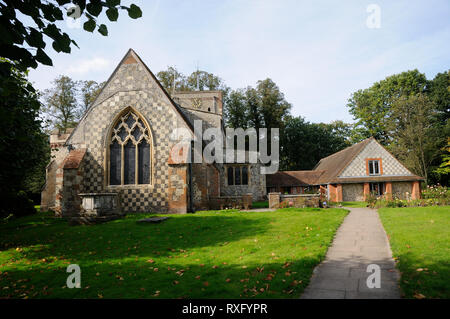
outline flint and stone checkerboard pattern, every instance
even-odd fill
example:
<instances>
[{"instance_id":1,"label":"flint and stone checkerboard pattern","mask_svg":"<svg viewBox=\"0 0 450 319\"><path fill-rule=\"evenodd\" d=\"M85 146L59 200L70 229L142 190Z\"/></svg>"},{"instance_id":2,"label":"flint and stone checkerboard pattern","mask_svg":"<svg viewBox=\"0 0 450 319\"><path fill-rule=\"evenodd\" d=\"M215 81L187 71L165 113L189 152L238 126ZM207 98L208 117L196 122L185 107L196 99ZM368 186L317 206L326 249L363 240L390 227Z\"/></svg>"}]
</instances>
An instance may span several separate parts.
<instances>
[{"instance_id":1,"label":"flint and stone checkerboard pattern","mask_svg":"<svg viewBox=\"0 0 450 319\"><path fill-rule=\"evenodd\" d=\"M87 148L87 152L83 185L83 192L119 192L123 208L126 212L145 212L154 211L163 212L168 210L168 163L169 151L175 142L169 139L171 131L178 127L188 128L158 85L141 63L122 63L113 75L100 95L84 117L67 143L72 144L75 148L82 147ZM119 116L130 107L142 115L149 125L149 130L152 136L152 173L150 185L136 185L108 186L106 182L105 169L106 152L111 127Z\"/></svg>"},{"instance_id":2,"label":"flint and stone checkerboard pattern","mask_svg":"<svg viewBox=\"0 0 450 319\"><path fill-rule=\"evenodd\" d=\"M382 160L383 176L409 176L414 175L407 170L404 166L387 151L382 147L373 139L353 160L341 174L339 177L358 177L367 176L366 167L366 158L381 158Z\"/></svg>"}]
</instances>

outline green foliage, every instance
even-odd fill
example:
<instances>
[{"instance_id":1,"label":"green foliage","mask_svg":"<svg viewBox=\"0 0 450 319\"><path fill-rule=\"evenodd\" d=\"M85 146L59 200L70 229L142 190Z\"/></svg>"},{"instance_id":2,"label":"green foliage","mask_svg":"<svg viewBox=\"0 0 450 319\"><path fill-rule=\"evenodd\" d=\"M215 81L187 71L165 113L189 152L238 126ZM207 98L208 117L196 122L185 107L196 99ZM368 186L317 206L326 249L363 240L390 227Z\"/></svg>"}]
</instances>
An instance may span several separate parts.
<instances>
[{"instance_id":1,"label":"green foliage","mask_svg":"<svg viewBox=\"0 0 450 319\"><path fill-rule=\"evenodd\" d=\"M442 127L448 126L448 120L450 117L450 70L443 73L438 73L433 80L429 81L427 88L428 95L429 97L436 107L435 110L436 110L435 117L438 124Z\"/></svg>"},{"instance_id":2,"label":"green foliage","mask_svg":"<svg viewBox=\"0 0 450 319\"><path fill-rule=\"evenodd\" d=\"M422 190L422 199L411 200L409 196L410 194L406 193L408 199L401 199L394 195L393 195L391 199L386 198L386 196L376 196L375 194L371 194L367 196L366 201L369 207L374 208L379 208L388 207L392 208L399 207L416 207L437 206L441 206L450 205L450 188L439 185L431 186L427 185L425 189Z\"/></svg>"},{"instance_id":3,"label":"green foliage","mask_svg":"<svg viewBox=\"0 0 450 319\"><path fill-rule=\"evenodd\" d=\"M19 71L12 62L1 58L0 63L0 165L1 169L0 176L0 200L2 204L0 208L0 216L7 216L11 214L20 215L33 212L33 207L29 205L25 193L21 192L26 186L28 177L33 175L37 166L43 166L48 154L48 143L46 135L42 132L41 123L38 117L40 105L37 94L31 84L27 81L25 73Z\"/></svg>"},{"instance_id":4,"label":"green foliage","mask_svg":"<svg viewBox=\"0 0 450 319\"><path fill-rule=\"evenodd\" d=\"M245 89L237 89L230 92L226 98L226 107L224 110L224 116L226 120L228 127L236 128L240 128L247 129L248 125L248 120L247 122L248 114L248 110L245 106L246 100Z\"/></svg>"},{"instance_id":5,"label":"green foliage","mask_svg":"<svg viewBox=\"0 0 450 319\"><path fill-rule=\"evenodd\" d=\"M284 95L276 84L270 78L266 78L268 79L258 81L256 89L259 100L260 101L259 106L260 106L259 111L262 117L264 127L266 127L269 131L269 135L272 128L278 128L282 131L284 124L284 120L289 114L292 105L286 101Z\"/></svg>"},{"instance_id":6,"label":"green foliage","mask_svg":"<svg viewBox=\"0 0 450 319\"><path fill-rule=\"evenodd\" d=\"M129 7L120 5L121 0L110 0L106 1L96 0L53 0L47 1L33 0L25 1L5 0L0 3L0 51L1 56L19 63L15 66L24 71L28 68L36 68L39 63L46 65L52 65L52 61L45 51L46 45L43 34L52 42L53 49L57 52L70 53L72 46L78 46L74 40L57 26L57 22L64 20L65 15L76 18L74 9L66 10L64 6L70 3L79 6L81 16L88 19L83 26L84 30L92 32L97 28L98 32L104 36L108 35L107 25L97 23L97 19L101 18L101 13L105 8L107 18L111 21L116 21L120 10L126 10L130 18L136 19L142 16L141 9L132 3Z\"/></svg>"},{"instance_id":7,"label":"green foliage","mask_svg":"<svg viewBox=\"0 0 450 319\"><path fill-rule=\"evenodd\" d=\"M211 73L204 71L196 71L192 72L189 76L185 76L174 67L170 66L165 70L161 71L156 74L158 79L169 94L171 94L175 91L193 91L197 90L197 82L198 84L198 90L222 90L226 89L222 79L215 75Z\"/></svg>"},{"instance_id":8,"label":"green foliage","mask_svg":"<svg viewBox=\"0 0 450 319\"><path fill-rule=\"evenodd\" d=\"M372 208L376 208L375 207L377 203L380 199L375 193L371 192L365 197L365 202L366 202L368 207Z\"/></svg>"},{"instance_id":9,"label":"green foliage","mask_svg":"<svg viewBox=\"0 0 450 319\"><path fill-rule=\"evenodd\" d=\"M72 80L70 77L61 75L52 82L53 88L45 90L44 95L45 105L44 103L43 112L50 117L54 126L63 131L64 131L68 128L76 126L77 116L79 112L77 100L77 82Z\"/></svg>"},{"instance_id":10,"label":"green foliage","mask_svg":"<svg viewBox=\"0 0 450 319\"><path fill-rule=\"evenodd\" d=\"M450 188L445 186L439 185L427 185L425 189L422 190L422 197L425 199L434 199L441 200L445 201L450 204Z\"/></svg>"},{"instance_id":11,"label":"green foliage","mask_svg":"<svg viewBox=\"0 0 450 319\"><path fill-rule=\"evenodd\" d=\"M92 80L85 81L81 81L77 82L79 94L79 99L82 101L77 104L80 104L80 112L79 117L81 117L87 110L95 100L99 94L105 83L106 82L98 83Z\"/></svg>"},{"instance_id":12,"label":"green foliage","mask_svg":"<svg viewBox=\"0 0 450 319\"><path fill-rule=\"evenodd\" d=\"M438 155L440 140L433 129L433 122L432 120L434 105L426 95L420 94L407 97L402 96L395 100L391 107L389 119L386 120L386 130L392 140L388 148L409 168L418 175L424 177L427 182L428 174L431 163Z\"/></svg>"},{"instance_id":13,"label":"green foliage","mask_svg":"<svg viewBox=\"0 0 450 319\"><path fill-rule=\"evenodd\" d=\"M202 91L203 90L217 90L223 87L223 80L217 76L211 73L204 71L193 71L186 79L186 84L187 89L192 91L197 90L197 83L198 85L198 90Z\"/></svg>"},{"instance_id":14,"label":"green foliage","mask_svg":"<svg viewBox=\"0 0 450 319\"><path fill-rule=\"evenodd\" d=\"M449 107L450 103L450 75L449 71L437 74L433 80L427 80L425 76L417 70L413 70L390 76L385 79L374 84L369 88L353 93L348 102L349 111L357 121L352 132L351 142L357 142L372 135L384 145L413 172L426 178L428 183L441 183L448 184L448 175L441 172L438 168L445 153L446 138L450 135Z\"/></svg>"},{"instance_id":15,"label":"green foliage","mask_svg":"<svg viewBox=\"0 0 450 319\"><path fill-rule=\"evenodd\" d=\"M441 155L442 161L438 168L436 168L434 172L440 176L444 177L445 176L448 181L448 177L450 174L450 137L448 137L447 141L447 145L443 148L442 149L445 153Z\"/></svg>"},{"instance_id":16,"label":"green foliage","mask_svg":"<svg viewBox=\"0 0 450 319\"><path fill-rule=\"evenodd\" d=\"M187 91L189 90L186 85L186 77L181 73L174 67L169 66L166 70L161 71L157 73L157 77L160 82L169 94L171 94L175 91Z\"/></svg>"},{"instance_id":17,"label":"green foliage","mask_svg":"<svg viewBox=\"0 0 450 319\"><path fill-rule=\"evenodd\" d=\"M281 133L281 170L310 170L318 163L320 159L332 154L350 145L348 138L350 137L345 135L346 129L339 130L340 127L348 127L343 123L335 122L330 124L320 123L319 124L307 122L301 117L287 117L285 121L284 128Z\"/></svg>"},{"instance_id":18,"label":"green foliage","mask_svg":"<svg viewBox=\"0 0 450 319\"><path fill-rule=\"evenodd\" d=\"M380 142L385 145L389 144L390 138L386 126L386 121L390 116L392 103L398 98L402 96L408 97L425 91L427 81L425 75L416 70L413 70L390 76L383 80L375 83L370 88L356 91L351 97L348 102L349 111L357 121L355 127L355 139L363 139L373 136Z\"/></svg>"},{"instance_id":19,"label":"green foliage","mask_svg":"<svg viewBox=\"0 0 450 319\"><path fill-rule=\"evenodd\" d=\"M290 209L257 213L217 211L172 216L161 224L138 224L136 220L154 215L132 214L123 219L92 226L68 226L67 222L44 213L13 220L0 224L0 262L2 269L0 280L0 298L114 298L298 298L308 283L315 266L323 260L337 229L348 212L342 209ZM65 285L67 277L66 267L70 263L80 264L82 272L82 289L68 289Z\"/></svg>"},{"instance_id":20,"label":"green foliage","mask_svg":"<svg viewBox=\"0 0 450 319\"><path fill-rule=\"evenodd\" d=\"M397 262L396 266L401 273L400 285L405 298L437 298L450 299L450 263L450 253L448 244L450 240L449 231L450 225L449 212L450 206L437 207L391 208L383 208L378 211L384 227L388 235L393 255Z\"/></svg>"}]
</instances>

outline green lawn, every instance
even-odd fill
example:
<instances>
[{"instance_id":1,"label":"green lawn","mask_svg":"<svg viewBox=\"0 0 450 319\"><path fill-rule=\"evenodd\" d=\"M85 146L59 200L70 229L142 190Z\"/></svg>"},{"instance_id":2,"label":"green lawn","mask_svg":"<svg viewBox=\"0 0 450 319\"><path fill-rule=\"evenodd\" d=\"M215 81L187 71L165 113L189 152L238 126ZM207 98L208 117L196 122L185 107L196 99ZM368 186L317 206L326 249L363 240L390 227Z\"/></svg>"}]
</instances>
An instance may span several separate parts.
<instances>
[{"instance_id":1,"label":"green lawn","mask_svg":"<svg viewBox=\"0 0 450 319\"><path fill-rule=\"evenodd\" d=\"M314 268L323 258L336 230L348 212L342 209L300 209L290 208L273 212L247 213L229 211L225 212L206 212L182 215L171 215L170 219L160 224L136 224L137 220L147 215L132 214L123 219L93 226L68 226L66 222L52 217L46 212L0 224L0 298L210 298L298 298L308 282ZM66 287L66 266L74 263L81 267L81 289L70 289Z\"/></svg>"},{"instance_id":2,"label":"green lawn","mask_svg":"<svg viewBox=\"0 0 450 319\"><path fill-rule=\"evenodd\" d=\"M253 202L252 204L252 208L254 209L269 208L269 202L267 201L261 201L257 202Z\"/></svg>"},{"instance_id":3,"label":"green lawn","mask_svg":"<svg viewBox=\"0 0 450 319\"><path fill-rule=\"evenodd\" d=\"M450 298L450 206L435 207L391 208L383 208L378 210L385 229L389 236L394 257L398 258L398 268L402 274L401 281L401 286L406 298Z\"/></svg>"},{"instance_id":4,"label":"green lawn","mask_svg":"<svg viewBox=\"0 0 450 319\"><path fill-rule=\"evenodd\" d=\"M341 202L340 204L344 207L356 208L367 207L367 203L364 201L350 201L346 202Z\"/></svg>"}]
</instances>

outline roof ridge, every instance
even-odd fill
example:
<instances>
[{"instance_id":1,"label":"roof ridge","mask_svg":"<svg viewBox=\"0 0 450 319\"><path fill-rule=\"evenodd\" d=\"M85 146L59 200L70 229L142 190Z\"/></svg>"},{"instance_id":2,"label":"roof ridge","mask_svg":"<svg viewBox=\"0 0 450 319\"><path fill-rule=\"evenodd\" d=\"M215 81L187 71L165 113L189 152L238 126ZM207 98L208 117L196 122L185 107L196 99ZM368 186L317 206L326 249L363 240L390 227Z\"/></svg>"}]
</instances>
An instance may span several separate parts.
<instances>
[{"instance_id":1,"label":"roof ridge","mask_svg":"<svg viewBox=\"0 0 450 319\"><path fill-rule=\"evenodd\" d=\"M365 139L355 144L349 146L339 151L329 155L321 159L320 160L320 161L336 155L348 150L357 146L370 139L374 139L374 137L372 136L370 137Z\"/></svg>"}]
</instances>

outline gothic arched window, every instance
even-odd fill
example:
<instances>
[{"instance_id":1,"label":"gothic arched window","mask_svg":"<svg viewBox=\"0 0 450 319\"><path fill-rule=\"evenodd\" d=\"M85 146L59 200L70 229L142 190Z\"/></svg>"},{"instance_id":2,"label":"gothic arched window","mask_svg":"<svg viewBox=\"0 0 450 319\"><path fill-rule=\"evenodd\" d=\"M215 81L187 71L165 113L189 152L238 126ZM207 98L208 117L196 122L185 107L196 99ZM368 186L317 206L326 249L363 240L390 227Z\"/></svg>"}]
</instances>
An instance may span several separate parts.
<instances>
[{"instance_id":1,"label":"gothic arched window","mask_svg":"<svg viewBox=\"0 0 450 319\"><path fill-rule=\"evenodd\" d=\"M145 184L150 184L151 172L151 152L150 148L151 142L150 134L149 130L139 116L130 110L119 117L112 130L109 148L109 177L110 185L122 185Z\"/></svg>"}]
</instances>

